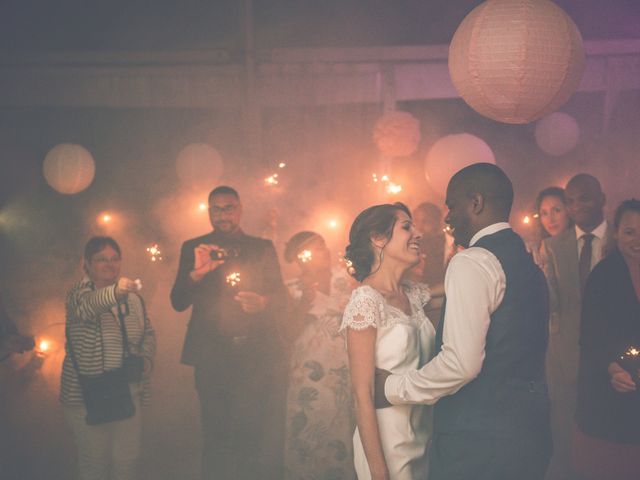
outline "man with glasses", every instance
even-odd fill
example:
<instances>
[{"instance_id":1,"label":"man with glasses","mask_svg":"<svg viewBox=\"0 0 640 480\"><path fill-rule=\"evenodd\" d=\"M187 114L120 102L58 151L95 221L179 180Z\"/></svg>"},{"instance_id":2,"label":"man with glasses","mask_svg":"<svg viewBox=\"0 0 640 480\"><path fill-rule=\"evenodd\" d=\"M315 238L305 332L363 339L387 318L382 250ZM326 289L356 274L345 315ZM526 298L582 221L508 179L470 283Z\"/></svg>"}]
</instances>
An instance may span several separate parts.
<instances>
[{"instance_id":1,"label":"man with glasses","mask_svg":"<svg viewBox=\"0 0 640 480\"><path fill-rule=\"evenodd\" d=\"M283 285L276 252L271 241L247 235L240 228L242 206L238 193L231 187L219 186L210 193L208 201L212 232L185 242L182 247L177 277L171 293L172 306L179 312L193 306L182 354L182 363L195 366L195 383L200 402L203 437L202 479L282 478L279 470L282 439L277 439L277 426L282 429L284 405L275 414L269 403L272 389L280 384L283 373L283 361L277 343L276 323L283 314L286 302L286 291Z\"/></svg>"}]
</instances>

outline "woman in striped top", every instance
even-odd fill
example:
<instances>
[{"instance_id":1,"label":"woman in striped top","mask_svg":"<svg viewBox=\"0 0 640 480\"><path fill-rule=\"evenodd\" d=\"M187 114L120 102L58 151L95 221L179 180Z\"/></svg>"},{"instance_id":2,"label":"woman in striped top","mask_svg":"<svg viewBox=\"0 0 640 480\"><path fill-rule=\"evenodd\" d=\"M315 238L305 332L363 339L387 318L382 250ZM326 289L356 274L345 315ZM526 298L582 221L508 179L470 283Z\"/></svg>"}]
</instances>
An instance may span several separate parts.
<instances>
[{"instance_id":1,"label":"woman in striped top","mask_svg":"<svg viewBox=\"0 0 640 480\"><path fill-rule=\"evenodd\" d=\"M62 372L60 401L63 405L65 416L74 436L78 452L78 467L80 480L99 479L135 479L140 450L141 432L140 406L148 404L149 396L149 376L156 347L155 334L146 313L142 299L137 293L137 285L133 280L120 276L121 251L116 241L110 237L93 237L86 243L84 254L84 268L86 276L69 290L66 302L66 315L67 331L71 341L78 368L82 374L93 375L121 367L124 355L122 334L118 318L118 304L123 304L125 313L124 322L131 354L144 356L144 370L141 382L128 384L137 411L132 418L99 425L87 425L85 419L86 411L76 371L70 358L68 340Z\"/></svg>"}]
</instances>

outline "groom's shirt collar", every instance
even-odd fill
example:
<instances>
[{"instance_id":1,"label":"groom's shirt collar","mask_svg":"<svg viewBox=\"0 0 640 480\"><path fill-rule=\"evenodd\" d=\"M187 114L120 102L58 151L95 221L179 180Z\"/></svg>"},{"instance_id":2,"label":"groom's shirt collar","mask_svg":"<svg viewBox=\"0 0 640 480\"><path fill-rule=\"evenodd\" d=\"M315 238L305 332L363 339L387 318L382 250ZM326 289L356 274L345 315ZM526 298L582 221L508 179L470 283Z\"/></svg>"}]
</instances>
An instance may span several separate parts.
<instances>
[{"instance_id":1,"label":"groom's shirt collar","mask_svg":"<svg viewBox=\"0 0 640 480\"><path fill-rule=\"evenodd\" d=\"M469 246L473 246L479 240L484 236L491 235L498 232L502 230L512 228L508 222L498 222L483 228L477 232L471 239Z\"/></svg>"}]
</instances>

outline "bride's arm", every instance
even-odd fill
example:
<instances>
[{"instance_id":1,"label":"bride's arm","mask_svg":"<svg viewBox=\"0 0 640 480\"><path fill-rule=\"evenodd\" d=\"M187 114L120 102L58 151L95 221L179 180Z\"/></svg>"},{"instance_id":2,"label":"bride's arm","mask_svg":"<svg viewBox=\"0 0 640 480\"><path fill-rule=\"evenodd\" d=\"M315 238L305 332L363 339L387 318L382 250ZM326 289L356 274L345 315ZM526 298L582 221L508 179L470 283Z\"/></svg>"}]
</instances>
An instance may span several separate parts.
<instances>
[{"instance_id":1,"label":"bride's arm","mask_svg":"<svg viewBox=\"0 0 640 480\"><path fill-rule=\"evenodd\" d=\"M347 331L348 352L351 378L355 402L357 423L360 436L373 480L388 480L390 477L384 457L373 399L374 387L375 349L377 329L373 327L358 330L350 328Z\"/></svg>"}]
</instances>

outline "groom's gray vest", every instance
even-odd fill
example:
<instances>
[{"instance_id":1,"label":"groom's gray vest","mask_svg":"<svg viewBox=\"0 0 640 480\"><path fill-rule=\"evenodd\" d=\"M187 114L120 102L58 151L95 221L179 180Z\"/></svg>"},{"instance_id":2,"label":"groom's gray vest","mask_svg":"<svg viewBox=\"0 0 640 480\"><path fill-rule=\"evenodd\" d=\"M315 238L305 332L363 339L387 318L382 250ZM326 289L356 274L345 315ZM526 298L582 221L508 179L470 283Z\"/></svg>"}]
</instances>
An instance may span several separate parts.
<instances>
[{"instance_id":1,"label":"groom's gray vest","mask_svg":"<svg viewBox=\"0 0 640 480\"><path fill-rule=\"evenodd\" d=\"M484 248L496 256L506 276L506 289L503 300L492 316L486 338L485 357L480 374L456 393L439 400L434 409L434 429L436 433L473 432L514 434L523 429L530 430L534 423L542 422L541 427L549 422L549 409L545 378L545 358L548 336L548 317L549 313L547 285L543 274L533 261L520 237L510 229L506 229L483 237L473 246ZM437 351L441 350L446 304L436 334Z\"/></svg>"}]
</instances>

